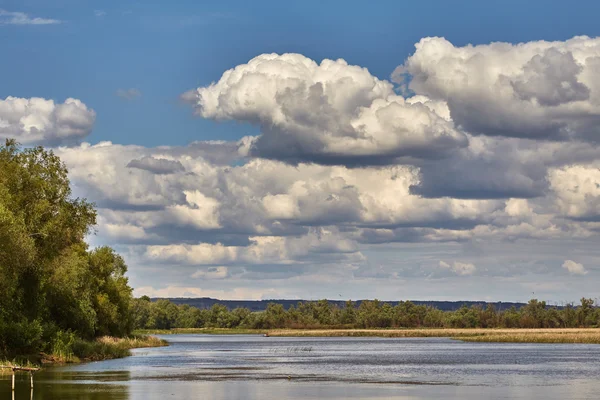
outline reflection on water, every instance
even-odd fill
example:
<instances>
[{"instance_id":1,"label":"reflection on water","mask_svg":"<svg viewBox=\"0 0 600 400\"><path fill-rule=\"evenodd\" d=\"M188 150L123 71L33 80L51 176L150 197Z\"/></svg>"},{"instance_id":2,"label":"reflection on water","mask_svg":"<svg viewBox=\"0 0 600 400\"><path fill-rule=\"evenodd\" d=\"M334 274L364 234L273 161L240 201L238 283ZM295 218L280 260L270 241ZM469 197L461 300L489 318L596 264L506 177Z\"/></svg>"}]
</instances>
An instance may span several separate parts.
<instances>
[{"instance_id":1,"label":"reflection on water","mask_svg":"<svg viewBox=\"0 0 600 400\"><path fill-rule=\"evenodd\" d=\"M466 343L436 338L418 339L366 338L266 338L259 336L220 336L175 335L164 337L171 342L171 347L135 350L135 356L124 359L45 369L35 375L34 399L130 399L199 398L222 399L307 399L312 398L335 399L478 399L482 398L541 399L593 399L600 390L600 346L589 345L508 344ZM15 400L30 399L28 375L18 375ZM0 376L0 400L11 398L10 375Z\"/></svg>"}]
</instances>

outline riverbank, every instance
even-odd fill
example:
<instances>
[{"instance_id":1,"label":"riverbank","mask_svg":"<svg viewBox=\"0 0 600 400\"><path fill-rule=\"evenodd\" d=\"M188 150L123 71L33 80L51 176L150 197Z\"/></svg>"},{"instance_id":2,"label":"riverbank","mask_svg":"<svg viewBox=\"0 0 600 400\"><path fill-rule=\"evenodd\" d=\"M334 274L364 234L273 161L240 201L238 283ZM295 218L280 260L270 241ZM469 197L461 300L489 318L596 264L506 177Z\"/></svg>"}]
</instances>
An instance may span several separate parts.
<instances>
[{"instance_id":1,"label":"riverbank","mask_svg":"<svg viewBox=\"0 0 600 400\"><path fill-rule=\"evenodd\" d=\"M168 330L138 330L135 334L205 334L224 335L247 334L259 334L274 337L378 337L401 338L434 337L442 337L465 341L478 342L546 343L579 343L600 344L600 329L594 328L526 329L498 329L494 328L450 329L440 328L416 329L412 328L402 329L285 329L263 330L258 329L196 328L179 328Z\"/></svg>"},{"instance_id":2,"label":"riverbank","mask_svg":"<svg viewBox=\"0 0 600 400\"><path fill-rule=\"evenodd\" d=\"M167 346L168 342L154 336L144 335L131 335L133 336L123 338L104 336L92 341L77 340L69 351L43 356L41 362L44 363L75 363L83 361L98 361L126 357L132 355L130 350L138 348L146 348Z\"/></svg>"},{"instance_id":3,"label":"riverbank","mask_svg":"<svg viewBox=\"0 0 600 400\"><path fill-rule=\"evenodd\" d=\"M174 328L172 329L154 329L136 330L133 334L140 335L152 335L191 334L200 334L223 335L250 334L265 334L270 331L267 329L256 329L234 328Z\"/></svg>"},{"instance_id":4,"label":"riverbank","mask_svg":"<svg viewBox=\"0 0 600 400\"><path fill-rule=\"evenodd\" d=\"M267 336L278 337L388 337L392 338L443 337L472 342L501 342L524 343L577 343L600 344L600 329L594 328L568 328L564 329L350 329L330 330L326 329L312 330L294 330L286 329L269 331Z\"/></svg>"},{"instance_id":5,"label":"riverbank","mask_svg":"<svg viewBox=\"0 0 600 400\"><path fill-rule=\"evenodd\" d=\"M420 329L416 328L396 329L277 329L269 330L265 329L215 328L178 328L169 330L137 330L135 334L159 334L163 335L178 334L207 334L220 335L257 334L275 337L378 337L401 338L434 337L442 337L465 341L478 342L503 342L526 343L579 343L600 344L600 328L562 328L554 329L546 328L542 329L492 328L451 329L443 328L426 328Z\"/></svg>"},{"instance_id":6,"label":"riverbank","mask_svg":"<svg viewBox=\"0 0 600 400\"><path fill-rule=\"evenodd\" d=\"M106 336L98 338L92 341L87 341L79 339L56 346L54 350L51 354L43 353L32 355L24 355L16 356L12 358L0 359L0 365L26 367L35 367L40 365L74 363L106 360L131 356L131 349L169 346L168 342L153 336L135 334L129 337L121 338Z\"/></svg>"}]
</instances>

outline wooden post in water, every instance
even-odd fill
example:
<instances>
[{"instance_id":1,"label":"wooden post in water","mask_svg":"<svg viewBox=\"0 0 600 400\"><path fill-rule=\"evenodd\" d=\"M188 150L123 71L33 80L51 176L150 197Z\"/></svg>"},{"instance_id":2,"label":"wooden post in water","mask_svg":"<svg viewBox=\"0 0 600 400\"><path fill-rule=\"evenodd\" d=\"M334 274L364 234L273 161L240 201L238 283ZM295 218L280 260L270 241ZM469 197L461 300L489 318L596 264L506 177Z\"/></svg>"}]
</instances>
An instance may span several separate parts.
<instances>
[{"instance_id":1,"label":"wooden post in water","mask_svg":"<svg viewBox=\"0 0 600 400\"><path fill-rule=\"evenodd\" d=\"M0 368L8 368L12 369L12 390L14 395L15 387L15 376L17 371L24 371L29 373L30 375L31 390L33 391L33 374L41 369L37 368L22 367L14 366L4 366L0 365Z\"/></svg>"}]
</instances>

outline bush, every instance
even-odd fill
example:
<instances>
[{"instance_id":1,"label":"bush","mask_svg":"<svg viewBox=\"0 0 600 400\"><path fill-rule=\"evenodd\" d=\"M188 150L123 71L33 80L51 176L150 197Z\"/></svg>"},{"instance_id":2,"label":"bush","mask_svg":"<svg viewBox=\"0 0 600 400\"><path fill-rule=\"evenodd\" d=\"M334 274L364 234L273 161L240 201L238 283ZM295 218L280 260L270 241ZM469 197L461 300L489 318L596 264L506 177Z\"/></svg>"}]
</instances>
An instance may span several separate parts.
<instances>
[{"instance_id":1,"label":"bush","mask_svg":"<svg viewBox=\"0 0 600 400\"><path fill-rule=\"evenodd\" d=\"M4 356L13 355L22 355L34 353L40 346L43 332L42 325L37 319L33 321L7 322L0 321L0 351Z\"/></svg>"}]
</instances>

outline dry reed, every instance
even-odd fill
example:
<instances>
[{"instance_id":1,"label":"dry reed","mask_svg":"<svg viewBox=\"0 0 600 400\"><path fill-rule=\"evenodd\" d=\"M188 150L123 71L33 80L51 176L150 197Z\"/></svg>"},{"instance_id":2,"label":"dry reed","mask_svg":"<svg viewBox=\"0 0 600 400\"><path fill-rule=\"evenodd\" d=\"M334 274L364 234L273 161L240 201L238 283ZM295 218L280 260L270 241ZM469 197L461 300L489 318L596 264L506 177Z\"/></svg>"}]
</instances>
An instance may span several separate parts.
<instances>
[{"instance_id":1,"label":"dry reed","mask_svg":"<svg viewBox=\"0 0 600 400\"><path fill-rule=\"evenodd\" d=\"M306 337L388 337L392 338L443 337L466 341L481 342L507 342L530 343L595 343L600 344L600 329L590 328L571 328L567 329L369 329L313 330L275 330L267 332L269 336Z\"/></svg>"}]
</instances>

